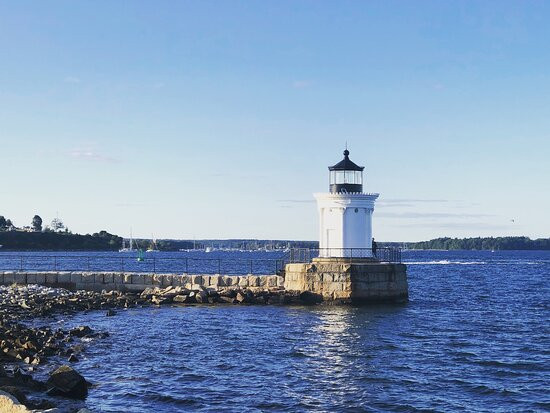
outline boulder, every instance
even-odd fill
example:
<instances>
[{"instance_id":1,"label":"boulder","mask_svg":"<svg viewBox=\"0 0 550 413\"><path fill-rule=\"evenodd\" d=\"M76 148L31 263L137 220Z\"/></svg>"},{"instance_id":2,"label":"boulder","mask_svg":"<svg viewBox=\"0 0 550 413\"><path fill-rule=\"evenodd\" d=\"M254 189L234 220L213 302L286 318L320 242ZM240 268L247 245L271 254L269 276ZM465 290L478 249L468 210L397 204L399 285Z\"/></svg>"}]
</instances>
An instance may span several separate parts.
<instances>
[{"instance_id":1,"label":"boulder","mask_svg":"<svg viewBox=\"0 0 550 413\"><path fill-rule=\"evenodd\" d=\"M238 291L233 288L229 288L221 291L220 294L221 296L228 297L232 299L236 297Z\"/></svg>"},{"instance_id":2,"label":"boulder","mask_svg":"<svg viewBox=\"0 0 550 413\"><path fill-rule=\"evenodd\" d=\"M171 302L172 299L167 297L157 296L156 295L151 298L151 301L153 304L160 305Z\"/></svg>"},{"instance_id":3,"label":"boulder","mask_svg":"<svg viewBox=\"0 0 550 413\"><path fill-rule=\"evenodd\" d=\"M156 291L152 288L148 288L150 287L146 288L145 288L140 295L141 298L150 299L155 292Z\"/></svg>"},{"instance_id":4,"label":"boulder","mask_svg":"<svg viewBox=\"0 0 550 413\"><path fill-rule=\"evenodd\" d=\"M47 394L54 395L59 395L70 398L79 399L85 399L88 393L88 384L84 378L75 370L69 366L63 365L53 372L48 379L47 384L50 388Z\"/></svg>"},{"instance_id":5,"label":"boulder","mask_svg":"<svg viewBox=\"0 0 550 413\"><path fill-rule=\"evenodd\" d=\"M0 412L7 413L21 413L32 412L27 407L22 404L11 394L7 392L0 390Z\"/></svg>"},{"instance_id":6,"label":"boulder","mask_svg":"<svg viewBox=\"0 0 550 413\"><path fill-rule=\"evenodd\" d=\"M318 294L308 291L305 291L301 292L299 297L302 302L306 304L311 305L320 303L324 300L323 299L322 295Z\"/></svg>"},{"instance_id":7,"label":"boulder","mask_svg":"<svg viewBox=\"0 0 550 413\"><path fill-rule=\"evenodd\" d=\"M83 337L92 333L92 329L90 327L86 326L80 326L73 329L69 332L71 336L82 337Z\"/></svg>"},{"instance_id":8,"label":"boulder","mask_svg":"<svg viewBox=\"0 0 550 413\"><path fill-rule=\"evenodd\" d=\"M177 294L174 290L175 287L171 286L168 286L168 287L161 289L160 288L159 295L166 296L168 297L169 296L173 294L175 295Z\"/></svg>"},{"instance_id":9,"label":"boulder","mask_svg":"<svg viewBox=\"0 0 550 413\"><path fill-rule=\"evenodd\" d=\"M206 291L201 290L197 292L196 291L195 298L196 302L199 303L208 303L208 295Z\"/></svg>"},{"instance_id":10,"label":"boulder","mask_svg":"<svg viewBox=\"0 0 550 413\"><path fill-rule=\"evenodd\" d=\"M206 289L206 291L209 297L218 297L219 295L219 294L216 288L214 288L210 287Z\"/></svg>"},{"instance_id":11,"label":"boulder","mask_svg":"<svg viewBox=\"0 0 550 413\"><path fill-rule=\"evenodd\" d=\"M173 298L173 302L178 303L183 303L190 302L190 300L189 295L178 295Z\"/></svg>"},{"instance_id":12,"label":"boulder","mask_svg":"<svg viewBox=\"0 0 550 413\"><path fill-rule=\"evenodd\" d=\"M19 403L23 404L27 403L27 399L25 395L21 390L14 386L2 386L1 388L0 386L0 391L2 391L9 394L14 397L17 401Z\"/></svg>"}]
</instances>

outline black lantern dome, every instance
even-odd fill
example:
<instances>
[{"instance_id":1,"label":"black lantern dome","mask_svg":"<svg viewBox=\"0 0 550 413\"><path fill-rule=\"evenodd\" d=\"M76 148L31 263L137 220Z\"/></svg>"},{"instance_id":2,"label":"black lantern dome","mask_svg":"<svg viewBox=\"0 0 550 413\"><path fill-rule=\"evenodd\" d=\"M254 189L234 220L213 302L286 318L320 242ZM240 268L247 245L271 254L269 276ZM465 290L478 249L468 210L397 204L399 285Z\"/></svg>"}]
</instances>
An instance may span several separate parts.
<instances>
[{"instance_id":1,"label":"black lantern dome","mask_svg":"<svg viewBox=\"0 0 550 413\"><path fill-rule=\"evenodd\" d=\"M362 193L363 189L363 173L364 167L359 166L349 159L349 152L346 148L344 152L344 159L335 165L328 168L329 169L330 189L330 193Z\"/></svg>"}]
</instances>

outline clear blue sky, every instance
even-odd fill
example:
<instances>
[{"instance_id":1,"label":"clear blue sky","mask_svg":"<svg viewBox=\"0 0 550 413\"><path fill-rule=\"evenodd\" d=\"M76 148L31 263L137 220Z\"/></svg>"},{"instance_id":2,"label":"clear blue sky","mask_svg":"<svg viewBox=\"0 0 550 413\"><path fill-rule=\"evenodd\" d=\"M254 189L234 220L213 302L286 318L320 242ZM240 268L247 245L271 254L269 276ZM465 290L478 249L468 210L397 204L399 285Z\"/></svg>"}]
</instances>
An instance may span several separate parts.
<instances>
[{"instance_id":1,"label":"clear blue sky","mask_svg":"<svg viewBox=\"0 0 550 413\"><path fill-rule=\"evenodd\" d=\"M134 235L179 238L230 238L317 239L317 211L311 194L328 190L327 166L338 162L347 140L353 161L366 167L367 191L381 193L374 217L374 233L377 240L419 240L442 236L527 235L533 237L550 237L550 2L526 1L176 1L0 1L0 149L1 157L0 214L11 218L16 225L28 225L36 212L48 223L58 213L72 231L86 233L103 229L126 236L132 226Z\"/></svg>"}]
</instances>

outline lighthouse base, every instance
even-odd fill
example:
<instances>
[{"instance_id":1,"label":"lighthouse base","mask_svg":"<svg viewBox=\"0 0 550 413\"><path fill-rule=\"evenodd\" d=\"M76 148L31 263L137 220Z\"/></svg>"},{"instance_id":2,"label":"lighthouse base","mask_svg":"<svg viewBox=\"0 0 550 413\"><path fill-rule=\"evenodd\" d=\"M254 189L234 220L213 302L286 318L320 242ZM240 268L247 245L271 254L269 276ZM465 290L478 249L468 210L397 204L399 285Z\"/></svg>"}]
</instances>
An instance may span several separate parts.
<instances>
[{"instance_id":1,"label":"lighthouse base","mask_svg":"<svg viewBox=\"0 0 550 413\"><path fill-rule=\"evenodd\" d=\"M309 263L291 264L286 264L284 286L285 290L302 292L305 297L309 297L311 302L322 302L332 304L363 304L375 302L406 302L408 298L408 286L406 268L405 264L383 263L367 259L350 262L335 258L318 258Z\"/></svg>"}]
</instances>

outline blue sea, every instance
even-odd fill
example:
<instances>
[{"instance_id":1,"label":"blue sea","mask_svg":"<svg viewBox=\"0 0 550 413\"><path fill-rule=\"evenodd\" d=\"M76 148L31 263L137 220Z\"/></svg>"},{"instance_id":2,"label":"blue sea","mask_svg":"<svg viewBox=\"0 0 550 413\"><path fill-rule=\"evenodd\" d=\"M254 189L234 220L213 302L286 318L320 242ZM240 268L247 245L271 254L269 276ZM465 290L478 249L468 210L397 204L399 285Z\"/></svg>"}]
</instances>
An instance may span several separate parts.
<instances>
[{"instance_id":1,"label":"blue sea","mask_svg":"<svg viewBox=\"0 0 550 413\"><path fill-rule=\"evenodd\" d=\"M550 251L405 251L402 258L408 265L410 300L407 304L358 307L245 306L229 305L148 308L121 310L112 318L99 311L79 314L74 317L52 321L53 326L66 328L84 324L110 333L110 337L89 343L75 368L94 384L85 403L92 411L109 412L253 411L294 412L416 412L420 411L537 412L550 411Z\"/></svg>"}]
</instances>

